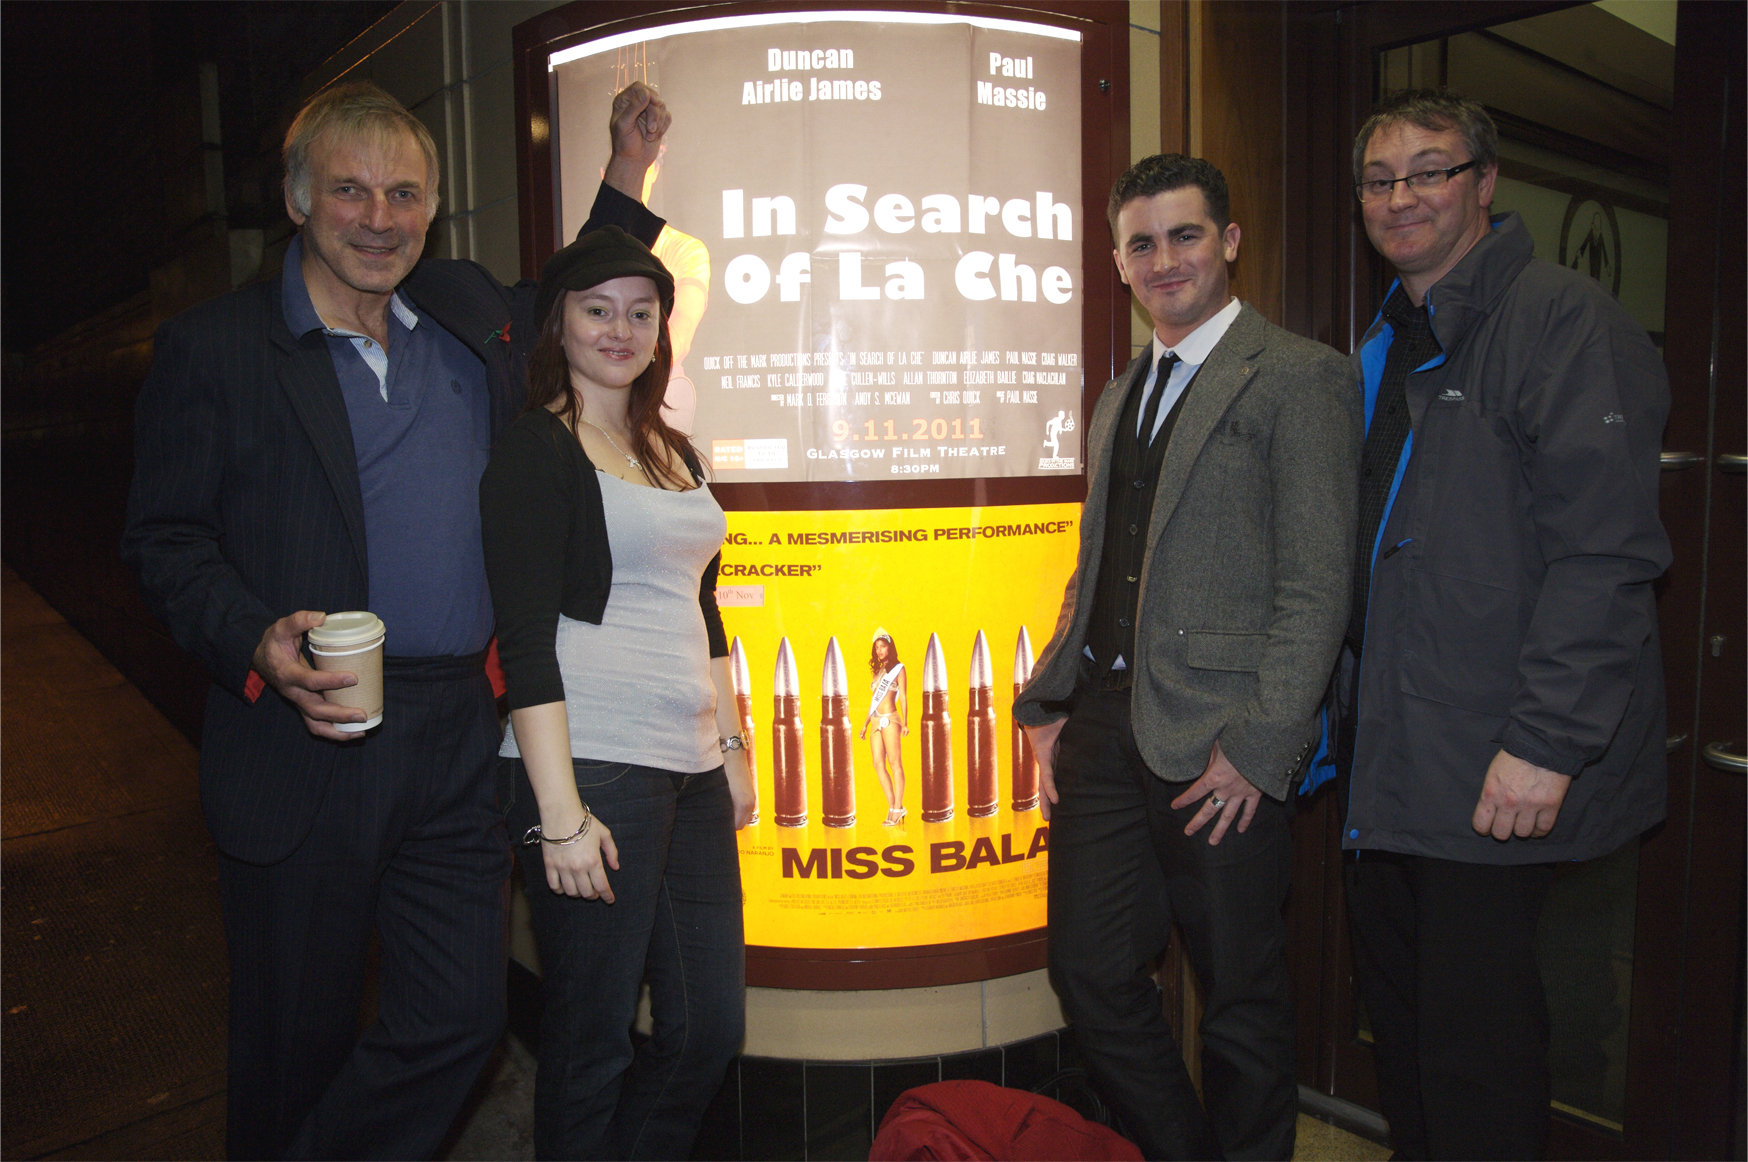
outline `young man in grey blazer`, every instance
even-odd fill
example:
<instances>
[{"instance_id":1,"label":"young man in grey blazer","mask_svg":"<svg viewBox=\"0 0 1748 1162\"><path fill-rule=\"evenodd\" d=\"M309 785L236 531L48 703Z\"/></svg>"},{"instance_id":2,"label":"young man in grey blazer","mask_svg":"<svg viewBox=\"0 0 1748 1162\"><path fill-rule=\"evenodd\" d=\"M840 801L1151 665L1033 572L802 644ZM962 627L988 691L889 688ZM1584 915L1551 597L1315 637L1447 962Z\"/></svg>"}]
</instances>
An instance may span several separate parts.
<instances>
[{"instance_id":1,"label":"young man in grey blazer","mask_svg":"<svg viewBox=\"0 0 1748 1162\"><path fill-rule=\"evenodd\" d=\"M1361 428L1359 402L1346 361L1331 349L1280 330L1230 295L1228 269L1241 244L1222 173L1205 160L1159 154L1139 162L1117 181L1108 208L1119 274L1154 322L1152 346L1099 396L1087 433L1088 487L1077 570L1068 584L1055 633L1014 710L1035 745L1052 830L1048 903L1050 972L1096 1085L1148 1158L1290 1158L1296 1120L1295 1044L1282 911L1290 879L1290 796L1320 732L1317 715L1347 616ZM1202 1024L1205 1115L1166 1022L1149 968L1175 919L1207 1002Z\"/></svg>"}]
</instances>

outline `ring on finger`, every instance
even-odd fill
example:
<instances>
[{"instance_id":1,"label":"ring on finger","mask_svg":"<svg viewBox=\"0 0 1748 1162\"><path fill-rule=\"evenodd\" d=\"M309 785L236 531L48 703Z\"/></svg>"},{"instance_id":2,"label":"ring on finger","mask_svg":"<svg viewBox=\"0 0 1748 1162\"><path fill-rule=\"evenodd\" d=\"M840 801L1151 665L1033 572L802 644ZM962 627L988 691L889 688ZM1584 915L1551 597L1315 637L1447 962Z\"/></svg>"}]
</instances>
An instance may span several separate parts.
<instances>
[{"instance_id":1,"label":"ring on finger","mask_svg":"<svg viewBox=\"0 0 1748 1162\"><path fill-rule=\"evenodd\" d=\"M1226 801L1216 796L1210 796L1209 802L1216 811L1223 809Z\"/></svg>"}]
</instances>

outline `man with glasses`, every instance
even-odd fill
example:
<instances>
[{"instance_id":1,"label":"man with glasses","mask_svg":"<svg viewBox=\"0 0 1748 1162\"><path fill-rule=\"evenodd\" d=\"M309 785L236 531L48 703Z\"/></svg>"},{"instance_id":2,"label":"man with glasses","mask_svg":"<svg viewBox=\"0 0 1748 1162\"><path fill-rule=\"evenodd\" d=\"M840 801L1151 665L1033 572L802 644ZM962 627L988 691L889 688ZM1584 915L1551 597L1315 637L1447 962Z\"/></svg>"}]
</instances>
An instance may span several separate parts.
<instances>
[{"instance_id":1,"label":"man with glasses","mask_svg":"<svg viewBox=\"0 0 1748 1162\"><path fill-rule=\"evenodd\" d=\"M1605 856L1664 817L1664 694L1652 585L1671 559L1658 514L1659 448L1669 397L1660 357L1640 326L1593 280L1534 257L1531 236L1516 212L1489 216L1498 172L1496 128L1478 103L1422 90L1389 98L1360 130L1352 161L1367 236L1399 276L1354 357L1366 411L1354 601L1337 683L1336 765L1350 771L1345 831L1347 895L1360 991L1375 1040L1380 1101L1402 1158L1530 1158L1542 1153L1549 1118L1548 1012L1535 956L1536 926L1558 862Z\"/></svg>"}]
</instances>

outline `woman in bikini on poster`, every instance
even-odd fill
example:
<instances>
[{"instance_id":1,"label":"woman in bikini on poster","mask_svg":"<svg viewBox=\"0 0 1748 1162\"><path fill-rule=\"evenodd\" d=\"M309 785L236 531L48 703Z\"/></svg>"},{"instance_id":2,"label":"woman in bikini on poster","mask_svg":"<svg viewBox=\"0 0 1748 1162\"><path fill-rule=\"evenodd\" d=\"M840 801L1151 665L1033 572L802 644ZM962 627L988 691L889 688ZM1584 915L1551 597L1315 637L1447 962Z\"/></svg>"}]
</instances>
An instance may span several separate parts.
<instances>
[{"instance_id":1,"label":"woman in bikini on poster","mask_svg":"<svg viewBox=\"0 0 1748 1162\"><path fill-rule=\"evenodd\" d=\"M905 671L891 636L883 629L876 629L871 646L870 669L873 679L869 712L861 729L860 737L869 739L869 726L875 727L870 743L875 772L889 804L884 826L894 826L903 822L906 815L903 800L905 783L901 739L908 734L908 709Z\"/></svg>"}]
</instances>

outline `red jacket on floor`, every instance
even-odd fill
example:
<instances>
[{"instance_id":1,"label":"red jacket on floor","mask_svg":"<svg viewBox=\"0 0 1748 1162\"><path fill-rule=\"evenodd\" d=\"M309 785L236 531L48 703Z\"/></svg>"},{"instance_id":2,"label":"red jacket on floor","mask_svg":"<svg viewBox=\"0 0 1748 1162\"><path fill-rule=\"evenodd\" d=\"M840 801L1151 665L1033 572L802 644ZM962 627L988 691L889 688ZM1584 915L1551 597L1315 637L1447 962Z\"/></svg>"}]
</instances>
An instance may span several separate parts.
<instances>
[{"instance_id":1,"label":"red jacket on floor","mask_svg":"<svg viewBox=\"0 0 1748 1162\"><path fill-rule=\"evenodd\" d=\"M869 1156L872 1162L908 1162L912 1160L1108 1160L1112 1162L1141 1162L1140 1150L1113 1130L1089 1121L1064 1104L1036 1094L969 1079L931 1083L903 1092L884 1116Z\"/></svg>"}]
</instances>

